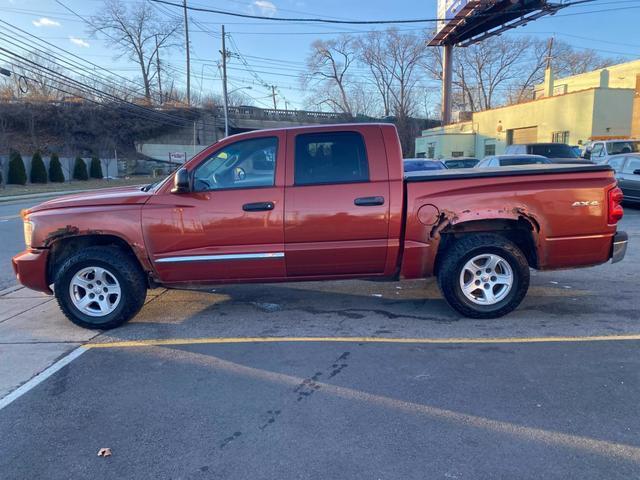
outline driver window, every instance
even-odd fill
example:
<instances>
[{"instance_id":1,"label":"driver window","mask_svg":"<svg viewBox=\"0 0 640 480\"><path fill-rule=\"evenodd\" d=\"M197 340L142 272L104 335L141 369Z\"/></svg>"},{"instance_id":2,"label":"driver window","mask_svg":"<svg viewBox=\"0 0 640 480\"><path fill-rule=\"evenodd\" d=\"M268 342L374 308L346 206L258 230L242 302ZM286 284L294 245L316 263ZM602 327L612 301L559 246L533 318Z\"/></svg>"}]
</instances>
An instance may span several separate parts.
<instances>
[{"instance_id":1,"label":"driver window","mask_svg":"<svg viewBox=\"0 0 640 480\"><path fill-rule=\"evenodd\" d=\"M203 191L224 189L266 187L274 185L276 160L278 143L277 137L262 137L236 142L216 152L197 167L194 176L194 191Z\"/></svg>"},{"instance_id":2,"label":"driver window","mask_svg":"<svg viewBox=\"0 0 640 480\"><path fill-rule=\"evenodd\" d=\"M604 155L603 150L603 144L599 143L597 144L595 144L591 151L591 156L594 157L599 157Z\"/></svg>"}]
</instances>

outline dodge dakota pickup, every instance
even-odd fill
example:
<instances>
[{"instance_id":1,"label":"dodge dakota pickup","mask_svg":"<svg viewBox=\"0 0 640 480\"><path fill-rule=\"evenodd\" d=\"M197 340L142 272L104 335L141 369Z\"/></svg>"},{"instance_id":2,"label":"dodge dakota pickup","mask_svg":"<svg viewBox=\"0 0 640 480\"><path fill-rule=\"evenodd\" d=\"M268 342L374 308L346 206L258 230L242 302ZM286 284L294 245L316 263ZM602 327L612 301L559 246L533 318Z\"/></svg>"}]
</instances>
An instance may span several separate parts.
<instances>
[{"instance_id":1,"label":"dodge dakota pickup","mask_svg":"<svg viewBox=\"0 0 640 480\"><path fill-rule=\"evenodd\" d=\"M395 128L388 124L350 124L257 131L228 137L202 151L164 181L142 187L124 187L66 196L48 201L23 212L26 250L13 258L13 267L22 285L54 295L67 318L85 328L114 329L134 316L143 306L148 287L190 288L219 283L248 282L274 282L355 278L399 280L436 276L444 298L461 315L477 318L496 318L518 307L528 289L530 268L544 270L590 266L624 258L628 236L615 228L622 215L622 194L608 165L541 165L475 170L467 169L404 173L401 149Z\"/></svg>"}]
</instances>

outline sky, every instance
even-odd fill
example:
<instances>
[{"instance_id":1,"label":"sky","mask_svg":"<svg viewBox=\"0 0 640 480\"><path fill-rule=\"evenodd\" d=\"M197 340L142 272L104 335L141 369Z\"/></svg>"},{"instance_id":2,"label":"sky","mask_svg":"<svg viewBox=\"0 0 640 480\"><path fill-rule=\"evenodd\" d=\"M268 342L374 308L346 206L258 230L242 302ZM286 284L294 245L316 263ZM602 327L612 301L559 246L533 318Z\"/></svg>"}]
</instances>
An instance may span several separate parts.
<instances>
[{"instance_id":1,"label":"sky","mask_svg":"<svg viewBox=\"0 0 640 480\"><path fill-rule=\"evenodd\" d=\"M257 106L272 107L271 91L265 85L276 85L278 108L304 108L305 91L301 88L299 77L313 41L320 38L327 39L345 32L359 32L386 28L364 26L290 23L238 18L203 12L191 11L190 26L192 90L199 93L218 93L222 90L219 69L216 64L220 59L221 42L220 27L224 23L230 38L228 49L242 53L243 59L232 57L229 62L229 90L241 89ZM568 7L552 17L547 16L505 34L511 36L531 35L543 39L553 36L578 48L592 48L602 55L632 60L640 58L640 0L597 0L587 4ZM117 74L136 79L136 66L124 59L117 59L108 38L89 36L85 22L73 12L88 19L100 9L103 0L0 0L0 18ZM290 17L320 17L337 19L362 20L433 18L437 16L435 0L188 0L189 5L267 16ZM172 69L178 85L184 85L186 76L184 52L177 50L163 60ZM156 4L154 8L165 18L182 14L182 10L169 6ZM426 95L438 95L438 85L425 78L423 85L432 92ZM401 30L414 31L432 24L408 24L397 26ZM139 0L123 0L131 3Z\"/></svg>"}]
</instances>

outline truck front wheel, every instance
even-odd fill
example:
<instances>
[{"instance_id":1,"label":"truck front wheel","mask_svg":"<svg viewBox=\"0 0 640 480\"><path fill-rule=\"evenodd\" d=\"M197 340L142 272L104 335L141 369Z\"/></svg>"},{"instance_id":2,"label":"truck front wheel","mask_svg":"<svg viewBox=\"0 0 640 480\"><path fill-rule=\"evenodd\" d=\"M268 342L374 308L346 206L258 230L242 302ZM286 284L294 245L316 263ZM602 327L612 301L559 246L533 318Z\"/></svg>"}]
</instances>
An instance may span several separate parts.
<instances>
[{"instance_id":1,"label":"truck front wheel","mask_svg":"<svg viewBox=\"0 0 640 480\"><path fill-rule=\"evenodd\" d=\"M528 262L518 246L504 237L496 234L475 234L465 236L455 241L451 247L445 251L438 275L439 286L448 304L462 315L473 318L497 318L509 313L519 305L527 293L530 277Z\"/></svg>"},{"instance_id":2,"label":"truck front wheel","mask_svg":"<svg viewBox=\"0 0 640 480\"><path fill-rule=\"evenodd\" d=\"M95 329L111 329L121 325L136 315L143 305L146 295L146 282L144 274L134 259L117 247L105 246L94 246L79 251L66 258L57 270L54 285L54 292L61 310L72 322L84 328Z\"/></svg>"}]
</instances>

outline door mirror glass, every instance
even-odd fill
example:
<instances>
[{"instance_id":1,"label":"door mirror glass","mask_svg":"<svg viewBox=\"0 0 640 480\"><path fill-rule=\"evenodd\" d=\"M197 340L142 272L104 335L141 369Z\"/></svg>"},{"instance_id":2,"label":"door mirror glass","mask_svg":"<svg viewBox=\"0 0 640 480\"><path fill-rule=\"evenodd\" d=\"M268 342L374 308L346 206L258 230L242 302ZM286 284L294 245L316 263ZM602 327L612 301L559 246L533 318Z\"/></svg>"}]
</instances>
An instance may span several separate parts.
<instances>
[{"instance_id":1,"label":"door mirror glass","mask_svg":"<svg viewBox=\"0 0 640 480\"><path fill-rule=\"evenodd\" d=\"M640 169L637 169L633 171L633 174L636 175L640 175Z\"/></svg>"},{"instance_id":2,"label":"door mirror glass","mask_svg":"<svg viewBox=\"0 0 640 480\"><path fill-rule=\"evenodd\" d=\"M174 193L187 193L191 191L190 184L190 176L188 171L184 168L179 168L181 169L177 170L174 176L174 186L171 192Z\"/></svg>"},{"instance_id":3,"label":"door mirror glass","mask_svg":"<svg viewBox=\"0 0 640 480\"><path fill-rule=\"evenodd\" d=\"M585 150L582 155L583 158L586 159L590 159L591 157L591 151L589 150Z\"/></svg>"}]
</instances>

